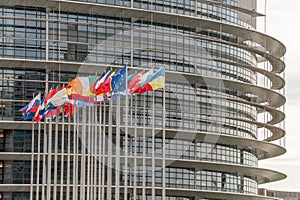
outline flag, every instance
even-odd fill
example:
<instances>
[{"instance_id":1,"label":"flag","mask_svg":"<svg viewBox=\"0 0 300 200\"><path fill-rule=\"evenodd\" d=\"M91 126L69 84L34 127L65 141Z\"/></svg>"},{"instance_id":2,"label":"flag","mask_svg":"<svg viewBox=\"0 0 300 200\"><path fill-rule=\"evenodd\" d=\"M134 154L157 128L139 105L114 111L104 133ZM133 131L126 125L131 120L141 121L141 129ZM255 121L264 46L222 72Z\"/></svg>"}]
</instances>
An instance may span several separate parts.
<instances>
[{"instance_id":1,"label":"flag","mask_svg":"<svg viewBox=\"0 0 300 200\"><path fill-rule=\"evenodd\" d=\"M24 113L22 114L24 114L28 107L28 104L26 105L17 111Z\"/></svg>"},{"instance_id":2,"label":"flag","mask_svg":"<svg viewBox=\"0 0 300 200\"><path fill-rule=\"evenodd\" d=\"M96 104L97 104L97 100L96 102L95 97L88 96L84 96L77 94L70 94L69 97L70 100L75 100L87 103Z\"/></svg>"},{"instance_id":3,"label":"flag","mask_svg":"<svg viewBox=\"0 0 300 200\"><path fill-rule=\"evenodd\" d=\"M64 113L65 117L67 117L71 118L73 116L74 110L74 105L71 103L66 103L64 106Z\"/></svg>"},{"instance_id":4,"label":"flag","mask_svg":"<svg viewBox=\"0 0 300 200\"><path fill-rule=\"evenodd\" d=\"M139 81L137 82L130 92L130 94L140 94L145 92L144 89L146 84L149 80L153 74L154 72L152 68L151 70L146 73L140 77Z\"/></svg>"},{"instance_id":5,"label":"flag","mask_svg":"<svg viewBox=\"0 0 300 200\"><path fill-rule=\"evenodd\" d=\"M44 92L44 94L40 104L38 107L38 108L34 117L34 119L36 122L37 123L42 119L44 108L44 103L46 96L46 92Z\"/></svg>"},{"instance_id":6,"label":"flag","mask_svg":"<svg viewBox=\"0 0 300 200\"><path fill-rule=\"evenodd\" d=\"M35 115L37 110L41 103L41 94L39 91L39 94L31 100L29 104L27 104L24 108L20 109L23 113L24 115L24 120L29 120L33 119Z\"/></svg>"},{"instance_id":7,"label":"flag","mask_svg":"<svg viewBox=\"0 0 300 200\"><path fill-rule=\"evenodd\" d=\"M161 67L158 71L153 74L149 79L140 92L141 93L143 93L147 91L154 91L158 89L164 88L165 86L165 68L163 67Z\"/></svg>"},{"instance_id":8,"label":"flag","mask_svg":"<svg viewBox=\"0 0 300 200\"><path fill-rule=\"evenodd\" d=\"M113 97L115 97L120 94L125 94L126 88L126 75L127 71L126 64L125 66L112 76L111 84L113 95Z\"/></svg>"},{"instance_id":9,"label":"flag","mask_svg":"<svg viewBox=\"0 0 300 200\"><path fill-rule=\"evenodd\" d=\"M99 102L105 101L105 96L101 95L97 96L96 97L96 101Z\"/></svg>"},{"instance_id":10,"label":"flag","mask_svg":"<svg viewBox=\"0 0 300 200\"><path fill-rule=\"evenodd\" d=\"M25 113L31 112L32 113L34 112L35 113L37 109L41 102L40 103L41 99L41 94L39 91L39 94L31 100L31 101L27 106L27 110L26 108Z\"/></svg>"},{"instance_id":11,"label":"flag","mask_svg":"<svg viewBox=\"0 0 300 200\"><path fill-rule=\"evenodd\" d=\"M29 113L24 113L24 121L31 120L34 118L35 114L36 113L27 112Z\"/></svg>"},{"instance_id":12,"label":"flag","mask_svg":"<svg viewBox=\"0 0 300 200\"><path fill-rule=\"evenodd\" d=\"M50 99L58 92L58 88L56 88L52 90L47 94L46 95L44 102L44 106L46 106L47 103L49 99Z\"/></svg>"},{"instance_id":13,"label":"flag","mask_svg":"<svg viewBox=\"0 0 300 200\"><path fill-rule=\"evenodd\" d=\"M96 78L95 76L90 76L88 77L78 77L72 80L69 84L69 85L75 92L76 93L85 96L89 94L90 86L95 82Z\"/></svg>"},{"instance_id":14,"label":"flag","mask_svg":"<svg viewBox=\"0 0 300 200\"><path fill-rule=\"evenodd\" d=\"M54 121L57 115L59 115L61 112L61 107L60 106L58 107L53 108L50 110L49 111L45 116L46 119L52 119Z\"/></svg>"},{"instance_id":15,"label":"flag","mask_svg":"<svg viewBox=\"0 0 300 200\"><path fill-rule=\"evenodd\" d=\"M129 75L127 79L129 79L126 81L130 81L136 76L136 72L134 72L134 73Z\"/></svg>"},{"instance_id":16,"label":"flag","mask_svg":"<svg viewBox=\"0 0 300 200\"><path fill-rule=\"evenodd\" d=\"M56 107L61 106L66 103L70 101L69 100L67 93L66 95L67 88L65 87L61 89L48 100L46 105L46 109L50 108L48 107L52 108Z\"/></svg>"},{"instance_id":17,"label":"flag","mask_svg":"<svg viewBox=\"0 0 300 200\"><path fill-rule=\"evenodd\" d=\"M108 76L104 83L102 83L99 87L96 92L96 95L104 94L112 92L111 83L113 75L114 77L115 72L112 72L109 77Z\"/></svg>"},{"instance_id":18,"label":"flag","mask_svg":"<svg viewBox=\"0 0 300 200\"><path fill-rule=\"evenodd\" d=\"M131 79L129 83L128 82L128 87L130 94L132 93L135 86L139 81L142 76L144 75L144 71L143 71L139 73L133 77L131 77Z\"/></svg>"},{"instance_id":19,"label":"flag","mask_svg":"<svg viewBox=\"0 0 300 200\"><path fill-rule=\"evenodd\" d=\"M47 93L45 98L41 109L42 111L42 116L45 117L50 110L51 109L50 107L46 108L46 106L49 100L50 99L58 92L58 88L56 88L52 90L51 89L49 93Z\"/></svg>"},{"instance_id":20,"label":"flag","mask_svg":"<svg viewBox=\"0 0 300 200\"><path fill-rule=\"evenodd\" d=\"M101 89L101 85L103 85L105 81L109 78L112 72L112 70L109 70L106 74L97 80L96 80L94 84L92 84L90 88L90 92L95 95L97 95L101 94L100 87Z\"/></svg>"}]
</instances>

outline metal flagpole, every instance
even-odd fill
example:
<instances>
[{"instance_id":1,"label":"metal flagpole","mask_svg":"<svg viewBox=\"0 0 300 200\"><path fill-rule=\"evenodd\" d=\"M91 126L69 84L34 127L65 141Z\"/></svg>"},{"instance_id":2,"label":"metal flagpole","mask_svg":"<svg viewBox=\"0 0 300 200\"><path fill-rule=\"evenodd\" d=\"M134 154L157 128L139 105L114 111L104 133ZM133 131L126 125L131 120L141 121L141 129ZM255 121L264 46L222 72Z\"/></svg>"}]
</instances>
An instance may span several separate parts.
<instances>
[{"instance_id":1,"label":"metal flagpole","mask_svg":"<svg viewBox=\"0 0 300 200\"><path fill-rule=\"evenodd\" d=\"M115 199L117 200L121 199L119 197L120 187L119 189L120 182L119 184L120 176L120 93L117 97L117 101L116 118L116 153L116 160L115 177Z\"/></svg>"},{"instance_id":2,"label":"metal flagpole","mask_svg":"<svg viewBox=\"0 0 300 200\"><path fill-rule=\"evenodd\" d=\"M86 191L86 198L89 199L90 199L90 189L91 183L90 185L91 179L91 175L92 173L90 169L91 167L91 152L92 148L91 139L91 128L92 122L91 124L92 119L91 112L91 107L90 102L89 100L88 110L87 121L88 119L87 126L88 126L87 129L88 129L86 133L87 135L86 149L87 151L87 170L84 170L87 172L87 176L86 180L87 180L86 186L87 184ZM86 165L86 162L83 164Z\"/></svg>"},{"instance_id":3,"label":"metal flagpole","mask_svg":"<svg viewBox=\"0 0 300 200\"><path fill-rule=\"evenodd\" d=\"M41 151L40 153L41 139L41 125L42 124L38 123L38 139L37 143L38 147L37 152L37 167L36 172L37 176L36 183L36 200L37 200L41 199L39 197L39 186L40 182L39 178L40 180L39 174L40 176L40 155Z\"/></svg>"},{"instance_id":4,"label":"metal flagpole","mask_svg":"<svg viewBox=\"0 0 300 200\"><path fill-rule=\"evenodd\" d=\"M152 200L155 200L155 195L156 197L155 192L155 107L154 109L155 105L155 93L153 90L152 95L152 193L151 191L152 195Z\"/></svg>"},{"instance_id":5,"label":"metal flagpole","mask_svg":"<svg viewBox=\"0 0 300 200\"><path fill-rule=\"evenodd\" d=\"M32 144L31 149L32 147L31 152L32 152L31 155L31 173L30 180L31 178L30 191L30 199L33 199L33 183L34 185L33 179L34 175L33 177L34 167L34 119L32 122ZM37 174L37 178L39 177Z\"/></svg>"},{"instance_id":6,"label":"metal flagpole","mask_svg":"<svg viewBox=\"0 0 300 200\"><path fill-rule=\"evenodd\" d=\"M71 173L70 168L70 161L71 163L70 156L70 152L71 144L70 146L71 140L71 116L68 116L68 133L67 146L68 144L67 149L67 173L66 178L67 176L66 185L67 183L66 188L66 199L70 199L70 171ZM75 113L76 111L75 110L71 111L71 112ZM73 122L75 121L74 117L74 113L73 116ZM69 106L69 111L71 108L71 106ZM73 141L74 139L74 133L73 135ZM75 106L74 104L73 108L73 110Z\"/></svg>"},{"instance_id":7,"label":"metal flagpole","mask_svg":"<svg viewBox=\"0 0 300 200\"><path fill-rule=\"evenodd\" d=\"M102 183L101 178L102 180L102 160L103 154L101 146L102 146L102 124L101 126L102 122L102 106L100 101L99 108L99 121L98 125L99 131L98 135L99 137L98 154L99 169L98 182L98 199L101 199L101 193Z\"/></svg>"},{"instance_id":8,"label":"metal flagpole","mask_svg":"<svg viewBox=\"0 0 300 200\"><path fill-rule=\"evenodd\" d=\"M166 145L165 131L166 121L166 94L165 90L166 86L166 82L164 85L163 92L163 139L162 137L163 141L163 154L162 171L163 171L162 174L163 185L162 194L162 199L165 199L166 193L166 188L165 190L166 184L166 163L165 165L166 159L166 151L165 153Z\"/></svg>"},{"instance_id":9,"label":"metal flagpole","mask_svg":"<svg viewBox=\"0 0 300 200\"><path fill-rule=\"evenodd\" d=\"M137 125L138 127L137 121L138 117L137 116L137 96L133 96L135 97L135 115L134 132L134 143L135 141L134 146L134 167L133 165L134 170L133 171L134 175L134 179L133 184L134 184L133 199L137 199L137 182L136 184L137 176Z\"/></svg>"},{"instance_id":10,"label":"metal flagpole","mask_svg":"<svg viewBox=\"0 0 300 200\"><path fill-rule=\"evenodd\" d=\"M108 135L108 156L107 173L107 199L112 199L112 144L113 146L112 139L112 100L110 100L109 103L109 113L108 120L109 118Z\"/></svg>"},{"instance_id":11,"label":"metal flagpole","mask_svg":"<svg viewBox=\"0 0 300 200\"><path fill-rule=\"evenodd\" d=\"M78 176L79 172L79 154L82 154L82 141L81 144L81 152L79 152L79 142L80 130L80 112L82 113L84 111L78 107L78 111L76 117L76 132L75 153L74 151L75 159L75 169L74 167L75 181L74 183L75 187L75 198L78 199L78 195L80 195L80 183L77 182L80 181ZM83 115L81 113L81 116ZM82 167L81 164L80 167ZM82 127L82 122L81 125Z\"/></svg>"},{"instance_id":12,"label":"metal flagpole","mask_svg":"<svg viewBox=\"0 0 300 200\"><path fill-rule=\"evenodd\" d=\"M146 189L145 191L146 185L146 176L145 178L146 172L146 166L145 162L146 154L146 105L145 107L146 101L146 96L144 92L143 97L143 133L142 142L143 140L142 157L143 157L142 160L142 199L146 199Z\"/></svg>"},{"instance_id":13,"label":"metal flagpole","mask_svg":"<svg viewBox=\"0 0 300 200\"><path fill-rule=\"evenodd\" d=\"M76 112L74 112L73 123L73 152L72 150L73 156L73 167L72 165L73 173L72 189L73 195L73 199L78 199L77 196L77 177L78 171L76 171L77 167L77 158L78 150L77 143L78 145L77 139L78 141L78 135L77 131L78 129L78 124L77 115L79 115L79 108L77 112L76 104L76 100L74 103L74 108Z\"/></svg>"},{"instance_id":14,"label":"metal flagpole","mask_svg":"<svg viewBox=\"0 0 300 200\"><path fill-rule=\"evenodd\" d=\"M61 184L60 187L60 200L63 199L64 187L63 188L64 184L64 173L65 175L64 168L64 158L65 150L64 150L65 148L64 141L65 143L64 139L65 123L65 119L64 121L65 116L64 116L65 114L63 110L62 117L61 134L61 157L60 155L61 159L60 161L61 163L61 172L60 177L61 175L60 184ZM70 109L67 110L70 111Z\"/></svg>"},{"instance_id":15,"label":"metal flagpole","mask_svg":"<svg viewBox=\"0 0 300 200\"><path fill-rule=\"evenodd\" d=\"M124 183L124 200L127 200L128 188L128 153L128 69L126 65L125 80L126 80L125 83L125 156L124 169L125 171L124 176L125 174Z\"/></svg>"},{"instance_id":16,"label":"metal flagpole","mask_svg":"<svg viewBox=\"0 0 300 200\"><path fill-rule=\"evenodd\" d=\"M96 185L97 173L98 173L97 169L97 165L96 160L97 162L96 155L97 157L96 147L98 142L98 138L96 132L97 134L97 105L94 105L92 108L93 123L92 130L92 141L93 145L92 158L93 167L92 168L93 178L92 183L93 187L92 196L93 199L96 199Z\"/></svg>"},{"instance_id":17,"label":"metal flagpole","mask_svg":"<svg viewBox=\"0 0 300 200\"><path fill-rule=\"evenodd\" d=\"M91 182L90 181L91 186L90 197L91 199L95 199L96 198L95 193L95 182L94 184L95 176L96 172L97 172L95 168L96 165L95 164L95 145L96 145L95 142L97 141L95 137L95 128L96 124L95 119L95 107L93 107L97 105L93 105L91 109L92 124L91 129L91 144L92 142L91 149Z\"/></svg>"},{"instance_id":18,"label":"metal flagpole","mask_svg":"<svg viewBox=\"0 0 300 200\"><path fill-rule=\"evenodd\" d=\"M91 144L92 142L91 149L91 169L90 167L91 173L91 179L90 183L91 185L90 198L92 199L96 199L95 192L95 185L96 185L94 181L95 181L95 175L97 171L95 168L96 164L95 163L95 149L94 149L96 145L95 142L97 141L95 137L95 128L96 124L95 119L95 106L97 105L93 105L91 109L91 115L92 119L91 124L92 122L91 129Z\"/></svg>"}]
</instances>

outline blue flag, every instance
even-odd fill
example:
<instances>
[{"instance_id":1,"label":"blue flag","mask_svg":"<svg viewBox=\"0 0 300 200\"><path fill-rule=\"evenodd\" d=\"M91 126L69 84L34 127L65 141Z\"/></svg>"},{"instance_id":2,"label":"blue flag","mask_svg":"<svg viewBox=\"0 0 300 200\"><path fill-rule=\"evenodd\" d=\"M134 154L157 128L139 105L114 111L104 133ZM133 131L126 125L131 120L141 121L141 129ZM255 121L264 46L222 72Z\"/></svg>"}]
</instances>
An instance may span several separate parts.
<instances>
[{"instance_id":1,"label":"blue flag","mask_svg":"<svg viewBox=\"0 0 300 200\"><path fill-rule=\"evenodd\" d=\"M113 94L114 93L116 93L125 92L126 88L126 72L127 74L126 64L124 67L117 71L117 73L115 73L112 77L111 84Z\"/></svg>"}]
</instances>

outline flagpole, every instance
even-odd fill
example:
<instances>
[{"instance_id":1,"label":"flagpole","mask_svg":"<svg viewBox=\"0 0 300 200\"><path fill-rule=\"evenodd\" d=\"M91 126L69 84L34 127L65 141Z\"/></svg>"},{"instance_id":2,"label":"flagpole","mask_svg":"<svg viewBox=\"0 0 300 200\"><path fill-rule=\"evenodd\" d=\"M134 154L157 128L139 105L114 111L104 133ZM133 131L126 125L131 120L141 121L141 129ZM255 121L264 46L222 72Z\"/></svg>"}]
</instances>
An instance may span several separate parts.
<instances>
[{"instance_id":1,"label":"flagpole","mask_svg":"<svg viewBox=\"0 0 300 200\"><path fill-rule=\"evenodd\" d=\"M133 104L133 99L131 96L130 101L130 107L131 105L130 112L130 126L133 126L133 106L132 108ZM126 95L128 93L126 90Z\"/></svg>"},{"instance_id":2,"label":"flagpole","mask_svg":"<svg viewBox=\"0 0 300 200\"><path fill-rule=\"evenodd\" d=\"M68 140L67 153L67 173L69 176L70 172L70 161L71 163L70 156L70 152L71 144L70 146L71 138L71 117L69 114L68 119L68 134L67 138L68 136L67 142ZM70 199L70 178L71 177L67 176L66 195L66 199ZM74 113L77 111L73 111L73 122L75 121L74 118ZM70 107L72 106L68 105L69 106L69 110L72 108ZM75 103L73 107L72 109L74 109L75 105ZM74 139L76 137L73 137L73 141ZM75 134L72 135L75 136ZM75 124L74 125L75 127Z\"/></svg>"},{"instance_id":3,"label":"flagpole","mask_svg":"<svg viewBox=\"0 0 300 200\"><path fill-rule=\"evenodd\" d=\"M107 199L112 199L112 144L113 146L112 139L112 100L110 100L109 103L109 114L108 119L109 117L108 135L108 158L107 175Z\"/></svg>"},{"instance_id":4,"label":"flagpole","mask_svg":"<svg viewBox=\"0 0 300 200\"><path fill-rule=\"evenodd\" d=\"M134 181L133 185L134 183L133 199L137 199L137 187L136 189L137 185L136 181L137 179L137 125L138 127L137 118L138 118L137 115L137 96L134 96L135 102L135 115L134 132L134 143L135 141L134 146Z\"/></svg>"},{"instance_id":5,"label":"flagpole","mask_svg":"<svg viewBox=\"0 0 300 200\"><path fill-rule=\"evenodd\" d=\"M65 150L64 141L64 137L65 125L64 116L65 118L64 113L64 108L62 114L62 115L61 136L62 140L61 138L61 157L60 155L61 159L61 172L60 177L61 175L60 184L61 184L60 187L60 199L63 199L64 183L64 157L65 153L64 148Z\"/></svg>"},{"instance_id":6,"label":"flagpole","mask_svg":"<svg viewBox=\"0 0 300 200\"><path fill-rule=\"evenodd\" d=\"M91 187L90 196L91 199L96 199L95 194L95 182L94 184L95 173L97 172L95 168L95 154L94 150L95 146L95 142L97 141L95 137L95 125L96 127L95 118L95 107L93 107L97 105L90 105L91 107L91 119L92 117L91 126L91 135L90 140L92 145L91 146L90 161L91 159L91 179L90 183Z\"/></svg>"},{"instance_id":7,"label":"flagpole","mask_svg":"<svg viewBox=\"0 0 300 200\"><path fill-rule=\"evenodd\" d=\"M98 139L100 136L98 132L98 126L99 122L98 121L98 117L97 113L98 109L97 110L98 105L96 104L94 108L94 142L95 140L94 147L94 152L93 156L94 160L94 184L94 199L100 199L97 196L97 176L100 172L100 169L98 169L98 160L99 162L98 155L97 151L99 148L100 144ZM98 186L100 185L99 183Z\"/></svg>"},{"instance_id":8,"label":"flagpole","mask_svg":"<svg viewBox=\"0 0 300 200\"><path fill-rule=\"evenodd\" d=\"M30 191L30 199L33 199L33 182L34 184L33 180L34 164L34 120L32 120L32 140L31 153L32 151L31 156L31 175L30 180L31 178ZM38 174L37 177L39 177Z\"/></svg>"},{"instance_id":9,"label":"flagpole","mask_svg":"<svg viewBox=\"0 0 300 200\"><path fill-rule=\"evenodd\" d=\"M152 193L151 191L152 195L152 200L155 200L155 107L154 109L155 105L155 93L156 92L152 91Z\"/></svg>"},{"instance_id":10,"label":"flagpole","mask_svg":"<svg viewBox=\"0 0 300 200\"><path fill-rule=\"evenodd\" d=\"M36 188L36 200L37 200L41 199L39 197L39 188L40 180L39 182L40 166L40 155L41 151L40 153L41 139L41 125L42 124L38 123L38 139L37 144L38 142L37 157L37 168L36 175L37 173L37 178L36 183L37 181Z\"/></svg>"},{"instance_id":11,"label":"flagpole","mask_svg":"<svg viewBox=\"0 0 300 200\"><path fill-rule=\"evenodd\" d=\"M81 139L82 143L81 154L81 168L80 185L80 199L85 199L85 189L86 181L85 183L86 178L85 173L86 153L86 145L87 147L86 138L86 107L83 107L82 110L82 116Z\"/></svg>"},{"instance_id":12,"label":"flagpole","mask_svg":"<svg viewBox=\"0 0 300 200\"><path fill-rule=\"evenodd\" d=\"M125 174L124 182L125 181L124 187L125 185L124 192L124 200L127 200L128 186L128 82L127 84L128 76L128 70L126 66L125 79L126 80L125 83L126 92L125 101L125 168L124 166Z\"/></svg>"},{"instance_id":13,"label":"flagpole","mask_svg":"<svg viewBox=\"0 0 300 200\"><path fill-rule=\"evenodd\" d=\"M166 193L166 168L166 157L165 153L166 145L165 131L166 121L166 89L165 91L166 85L166 80L164 85L163 92L163 150L163 160L162 164L163 170L162 175L164 176L162 177L163 183L162 195L162 199L165 199Z\"/></svg>"},{"instance_id":14,"label":"flagpole","mask_svg":"<svg viewBox=\"0 0 300 200\"><path fill-rule=\"evenodd\" d=\"M90 188L91 184L90 183L92 179L91 175L92 173L90 169L92 165L91 160L92 143L91 140L91 125L92 125L91 121L93 120L91 114L91 110L90 99L89 97L88 107L88 111L87 118L85 119L85 123L86 125L86 121L87 119L88 120L87 125L87 129L88 129L86 133L88 138L87 139L86 145L87 153L87 170L85 170L87 173L87 177L86 179L87 181L86 186L87 184L86 193L87 197L85 198L90 199L90 194L91 190Z\"/></svg>"},{"instance_id":15,"label":"flagpole","mask_svg":"<svg viewBox=\"0 0 300 200\"><path fill-rule=\"evenodd\" d=\"M100 101L99 108L99 121L98 125L99 131L99 139L98 152L99 152L98 156L99 164L98 163L99 167L98 184L98 199L101 199L101 195L102 181L101 182L102 178L102 167L101 167L103 162L102 161L103 154L102 150L101 146L102 148L102 124L101 126L102 120L102 108L101 103Z\"/></svg>"},{"instance_id":16,"label":"flagpole","mask_svg":"<svg viewBox=\"0 0 300 200\"><path fill-rule=\"evenodd\" d=\"M142 142L143 140L142 157L143 157L142 160L142 199L146 199L146 193L145 189L146 185L146 176L145 178L146 172L145 160L146 154L146 136L146 108L145 104L146 100L146 96L144 92L143 97L143 133Z\"/></svg>"},{"instance_id":17,"label":"flagpole","mask_svg":"<svg viewBox=\"0 0 300 200\"><path fill-rule=\"evenodd\" d=\"M73 183L72 189L73 195L73 199L78 199L77 196L77 174L78 174L76 170L77 170L77 158L78 150L77 146L78 142L78 133L77 135L78 126L77 128L78 124L77 115L79 115L79 108L77 112L76 104L76 100L74 103L74 108L76 112L74 112L73 121L73 152L72 150L73 156L73 179L72 183Z\"/></svg>"},{"instance_id":18,"label":"flagpole","mask_svg":"<svg viewBox=\"0 0 300 200\"><path fill-rule=\"evenodd\" d=\"M90 154L91 160L91 179L90 183L91 185L90 198L92 199L96 199L95 192L95 184L94 182L96 177L95 175L97 172L95 168L96 164L95 163L95 148L96 144L95 144L97 140L96 141L95 134L95 129L96 125L95 118L96 120L95 113L95 106L97 105L92 105L91 112L92 121L91 124L91 144L92 142L91 149L91 156Z\"/></svg>"},{"instance_id":19,"label":"flagpole","mask_svg":"<svg viewBox=\"0 0 300 200\"><path fill-rule=\"evenodd\" d=\"M78 194L80 199L81 185L81 181L78 176L79 166L82 168L81 164L79 165L80 161L79 159L79 155L80 153L82 158L83 157L82 152L82 148L83 150L82 143L83 143L81 140L81 151L79 151L80 137L80 136L82 137L81 133L79 132L82 131L83 124L82 121L80 122L80 111L81 113L81 121L82 119L83 113L83 109L78 108L78 112L76 117L76 127L77 125L76 132L77 132L76 135L76 164L75 171L76 175L75 184L75 196L77 200L78 198ZM81 123L81 125L79 124Z\"/></svg>"},{"instance_id":20,"label":"flagpole","mask_svg":"<svg viewBox=\"0 0 300 200\"><path fill-rule=\"evenodd\" d=\"M120 196L119 194L120 190L119 186L120 174L120 92L117 97L117 101L116 118L116 153L116 162L115 185L115 199L117 200L121 199L118 197Z\"/></svg>"}]
</instances>

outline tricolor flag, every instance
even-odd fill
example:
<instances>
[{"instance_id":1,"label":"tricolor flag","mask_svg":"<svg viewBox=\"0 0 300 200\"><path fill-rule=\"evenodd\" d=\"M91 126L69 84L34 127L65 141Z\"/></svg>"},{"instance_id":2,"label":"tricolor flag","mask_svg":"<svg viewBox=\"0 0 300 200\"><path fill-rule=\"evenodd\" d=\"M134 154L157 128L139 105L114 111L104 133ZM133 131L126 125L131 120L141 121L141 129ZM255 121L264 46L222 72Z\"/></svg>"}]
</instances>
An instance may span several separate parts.
<instances>
[{"instance_id":1,"label":"tricolor flag","mask_svg":"<svg viewBox=\"0 0 300 200\"><path fill-rule=\"evenodd\" d=\"M70 87L74 90L76 94L82 95L84 96L89 95L90 86L96 81L96 76L90 76L88 77L78 77L72 80L69 84Z\"/></svg>"},{"instance_id":2,"label":"tricolor flag","mask_svg":"<svg viewBox=\"0 0 300 200\"><path fill-rule=\"evenodd\" d=\"M23 112L24 116L24 120L29 120L33 119L35 115L37 110L41 103L41 94L39 91L39 94L31 100L31 102L23 108L20 110Z\"/></svg>"},{"instance_id":3,"label":"tricolor flag","mask_svg":"<svg viewBox=\"0 0 300 200\"><path fill-rule=\"evenodd\" d=\"M39 105L34 117L34 119L36 122L37 123L42 119L44 110L44 102L46 97L46 93L45 91L42 99L40 105Z\"/></svg>"}]
</instances>

